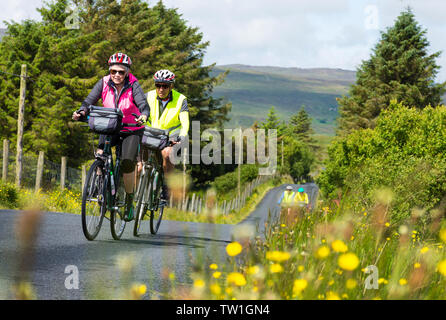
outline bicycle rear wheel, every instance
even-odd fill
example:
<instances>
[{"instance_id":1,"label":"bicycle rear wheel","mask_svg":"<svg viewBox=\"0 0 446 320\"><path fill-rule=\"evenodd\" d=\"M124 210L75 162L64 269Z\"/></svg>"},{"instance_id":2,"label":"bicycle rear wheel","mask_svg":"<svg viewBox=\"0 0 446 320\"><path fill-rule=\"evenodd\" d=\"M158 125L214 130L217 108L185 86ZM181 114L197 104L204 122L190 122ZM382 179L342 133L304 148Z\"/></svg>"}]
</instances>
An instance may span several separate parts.
<instances>
[{"instance_id":1,"label":"bicycle rear wheel","mask_svg":"<svg viewBox=\"0 0 446 320\"><path fill-rule=\"evenodd\" d=\"M85 184L83 188L83 192L81 210L82 211L81 215L83 232L86 238L90 241L94 240L100 231L106 210L106 200L105 196L106 188L106 183L103 174L98 176L97 172L99 168L103 171L103 165L100 161L95 161L90 168L86 178Z\"/></svg>"},{"instance_id":2,"label":"bicycle rear wheel","mask_svg":"<svg viewBox=\"0 0 446 320\"><path fill-rule=\"evenodd\" d=\"M147 198L148 193L145 191L149 190L149 184L148 186L150 173L149 171L145 171L141 177L139 187L139 191L137 195L137 201L136 208L135 212L136 214L133 233L136 238L141 234L141 225L147 210L148 196Z\"/></svg>"},{"instance_id":3,"label":"bicycle rear wheel","mask_svg":"<svg viewBox=\"0 0 446 320\"><path fill-rule=\"evenodd\" d=\"M114 205L111 209L110 215L110 219L111 233L114 240L120 240L123 233L127 222L123 220L125 204L125 190L122 175L118 178L118 183L116 187L116 195ZM112 176L108 178L113 178Z\"/></svg>"},{"instance_id":4,"label":"bicycle rear wheel","mask_svg":"<svg viewBox=\"0 0 446 320\"><path fill-rule=\"evenodd\" d=\"M159 171L155 171L153 179L149 189L150 191L149 195L153 196L152 197L152 207L150 210L150 228L151 234L155 234L158 232L162 219L165 204L161 205L160 202L161 192L161 188L163 183L162 176Z\"/></svg>"}]
</instances>

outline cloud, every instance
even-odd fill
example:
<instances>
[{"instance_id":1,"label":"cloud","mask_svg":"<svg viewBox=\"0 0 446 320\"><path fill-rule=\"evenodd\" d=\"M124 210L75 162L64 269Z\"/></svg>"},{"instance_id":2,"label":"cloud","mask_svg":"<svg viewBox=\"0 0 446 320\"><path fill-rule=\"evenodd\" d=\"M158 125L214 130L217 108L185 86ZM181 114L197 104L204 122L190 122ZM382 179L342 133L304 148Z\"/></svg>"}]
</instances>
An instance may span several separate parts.
<instances>
[{"instance_id":1,"label":"cloud","mask_svg":"<svg viewBox=\"0 0 446 320\"><path fill-rule=\"evenodd\" d=\"M272 65L288 67L330 67L354 70L363 60L368 59L372 49L380 38L380 32L391 26L401 11L409 6L412 8L418 22L426 29L431 53L446 50L444 14L446 7L446 1L442 0L278 0L228 0L216 1L188 0L163 0L167 7L179 8L179 12L190 26L198 27L203 34L204 40L210 42L205 58L205 63L229 64L238 63L256 65ZM25 18L39 19L39 14L34 9L41 6L42 0L20 0L4 2L0 14L0 20L21 20ZM436 61L446 69L446 52ZM441 70L438 81L446 81L446 70ZM150 0L149 4L154 5L157 0Z\"/></svg>"}]
</instances>

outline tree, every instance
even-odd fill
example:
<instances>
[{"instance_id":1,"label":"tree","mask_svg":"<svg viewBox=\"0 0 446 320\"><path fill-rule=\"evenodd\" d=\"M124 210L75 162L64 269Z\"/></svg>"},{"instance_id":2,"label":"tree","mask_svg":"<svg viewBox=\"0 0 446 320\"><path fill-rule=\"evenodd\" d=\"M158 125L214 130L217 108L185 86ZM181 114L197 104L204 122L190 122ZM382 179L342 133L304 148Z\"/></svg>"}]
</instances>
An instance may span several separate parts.
<instances>
[{"instance_id":1,"label":"tree","mask_svg":"<svg viewBox=\"0 0 446 320\"><path fill-rule=\"evenodd\" d=\"M429 43L426 37L426 33L417 22L410 8L401 13L394 25L381 34L381 39L374 48L370 59L363 62L357 71L357 81L350 89L348 96L344 96L338 100L340 108L339 129L339 134L345 134L355 129L362 128L374 128L377 116L394 99L407 105L419 108L423 108L429 105L438 105L441 101L442 95L445 91L446 83L436 84L434 80L440 68L435 61L439 56L440 52L429 55L428 50Z\"/></svg>"},{"instance_id":2,"label":"tree","mask_svg":"<svg viewBox=\"0 0 446 320\"><path fill-rule=\"evenodd\" d=\"M311 136L314 132L310 125L312 121L309 115L306 111L304 106L302 106L298 113L291 117L288 126L288 132L292 135L306 143L309 144L314 142Z\"/></svg>"},{"instance_id":3,"label":"tree","mask_svg":"<svg viewBox=\"0 0 446 320\"><path fill-rule=\"evenodd\" d=\"M212 97L213 87L222 81L226 74L215 77L209 76L214 65L203 66L203 58L209 43L202 41L203 36L197 28L188 26L176 9L167 9L160 0L152 9L142 0L88 0L58 0L44 4L40 11L42 22L28 21L8 24L8 33L0 44L0 66L3 71L19 74L21 63L27 63L29 72L26 106L25 139L24 143L25 151L45 151L50 160L60 161L60 155L68 156L70 166L76 166L91 157L91 134L77 123L71 121L71 113L78 108L96 82L108 72L106 61L113 52L122 51L130 55L134 63L132 70L146 92L154 88L152 77L156 70L168 68L177 74L176 88L187 96L192 120L199 120L202 130L213 127L221 129L232 106ZM20 78L8 75L0 84L0 136L14 140L16 133L16 113ZM66 10L71 2L78 8L80 16L80 29L67 29L64 22L70 13ZM193 176L201 173L193 171Z\"/></svg>"},{"instance_id":4,"label":"tree","mask_svg":"<svg viewBox=\"0 0 446 320\"><path fill-rule=\"evenodd\" d=\"M273 129L277 130L277 136L280 137L283 135L286 127L285 123L279 119L276 113L276 110L274 106L271 106L268 113L267 117L264 122L260 123L260 128L266 130Z\"/></svg>"}]
</instances>

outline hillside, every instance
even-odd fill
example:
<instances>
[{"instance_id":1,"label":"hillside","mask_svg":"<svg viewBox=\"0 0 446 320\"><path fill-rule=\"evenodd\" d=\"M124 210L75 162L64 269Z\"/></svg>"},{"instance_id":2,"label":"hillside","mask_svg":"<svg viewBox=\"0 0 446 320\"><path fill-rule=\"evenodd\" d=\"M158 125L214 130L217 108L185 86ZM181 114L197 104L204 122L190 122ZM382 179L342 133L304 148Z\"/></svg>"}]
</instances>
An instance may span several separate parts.
<instances>
[{"instance_id":1,"label":"hillside","mask_svg":"<svg viewBox=\"0 0 446 320\"><path fill-rule=\"evenodd\" d=\"M231 120L227 126L239 126L246 127L252 125L254 121L264 121L271 106L275 106L279 116L284 120L299 110L301 106L305 105L306 109L313 118L313 127L318 134L334 134L335 119L338 115L336 98L347 93L349 87L355 80L355 72L338 69L327 69L323 68L313 69L271 67L267 66L263 67L240 65L224 65L214 67L214 75L230 70L225 82L214 90L214 97L223 97L232 102Z\"/></svg>"}]
</instances>

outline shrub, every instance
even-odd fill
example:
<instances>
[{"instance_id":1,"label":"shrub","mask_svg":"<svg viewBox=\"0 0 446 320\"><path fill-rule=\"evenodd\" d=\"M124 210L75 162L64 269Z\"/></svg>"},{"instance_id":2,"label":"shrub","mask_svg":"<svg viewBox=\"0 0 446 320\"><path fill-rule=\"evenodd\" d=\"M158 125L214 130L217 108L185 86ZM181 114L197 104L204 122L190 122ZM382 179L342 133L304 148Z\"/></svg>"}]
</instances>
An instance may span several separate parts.
<instances>
[{"instance_id":1,"label":"shrub","mask_svg":"<svg viewBox=\"0 0 446 320\"><path fill-rule=\"evenodd\" d=\"M18 203L18 193L16 187L12 184L8 183L0 182L0 205L9 208L13 209L17 207Z\"/></svg>"}]
</instances>

